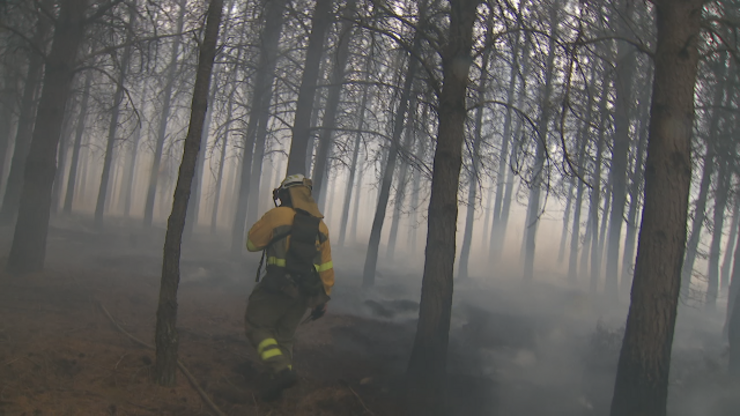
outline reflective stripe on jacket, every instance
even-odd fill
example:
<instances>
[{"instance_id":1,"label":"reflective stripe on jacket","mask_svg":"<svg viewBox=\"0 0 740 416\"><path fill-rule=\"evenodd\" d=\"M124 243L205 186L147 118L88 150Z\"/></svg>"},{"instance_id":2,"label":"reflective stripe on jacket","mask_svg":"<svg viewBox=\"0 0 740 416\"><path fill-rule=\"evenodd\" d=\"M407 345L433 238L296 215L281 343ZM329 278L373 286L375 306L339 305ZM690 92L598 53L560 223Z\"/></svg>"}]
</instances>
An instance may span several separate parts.
<instances>
[{"instance_id":1,"label":"reflective stripe on jacket","mask_svg":"<svg viewBox=\"0 0 740 416\"><path fill-rule=\"evenodd\" d=\"M275 236L286 234L290 232L296 212L292 207L276 207L264 214L262 218L253 225L248 233L247 248L251 253L263 250ZM334 284L334 274L328 229L323 220L319 224L319 235L317 241L317 254L314 260L314 266L319 273L327 295L331 295L331 290ZM285 238L279 239L267 248L267 264L285 267L287 253L290 241L290 235Z\"/></svg>"}]
</instances>

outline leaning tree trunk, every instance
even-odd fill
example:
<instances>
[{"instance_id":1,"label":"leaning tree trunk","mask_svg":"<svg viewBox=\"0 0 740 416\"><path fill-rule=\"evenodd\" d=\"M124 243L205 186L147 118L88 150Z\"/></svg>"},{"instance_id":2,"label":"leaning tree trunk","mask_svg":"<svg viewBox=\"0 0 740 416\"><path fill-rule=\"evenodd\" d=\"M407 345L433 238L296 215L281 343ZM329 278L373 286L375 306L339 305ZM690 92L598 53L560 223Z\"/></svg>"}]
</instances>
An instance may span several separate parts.
<instances>
[{"instance_id":1,"label":"leaning tree trunk","mask_svg":"<svg viewBox=\"0 0 740 416\"><path fill-rule=\"evenodd\" d=\"M554 58L556 50L555 39L557 35L557 25L558 5L552 4L550 14L551 34L549 38L548 54L545 77L545 82L540 98L540 117L537 124L537 140L532 182L528 204L525 227L525 252L523 277L526 282L534 278L534 270L536 237L539 221L541 206L540 202L545 162L551 110L550 98L552 94L553 85Z\"/></svg>"},{"instance_id":2,"label":"leaning tree trunk","mask_svg":"<svg viewBox=\"0 0 740 416\"><path fill-rule=\"evenodd\" d=\"M8 272L18 274L43 270L46 250L46 242L49 223L52 187L55 178L57 149L64 116L64 111L76 70L76 59L85 29L84 23L87 0L63 0L60 4L60 10L56 25L51 51L46 61L44 82L38 108L37 118L45 121L35 126L26 163L15 231L7 265Z\"/></svg>"},{"instance_id":3,"label":"leaning tree trunk","mask_svg":"<svg viewBox=\"0 0 740 416\"><path fill-rule=\"evenodd\" d=\"M460 257L458 277L463 280L468 278L469 261L473 235L473 231L476 196L477 195L480 158L480 149L482 141L483 106L481 103L476 111L475 117L473 147L472 147L470 176L468 186L468 196L466 214L466 220ZM489 57L491 50L487 48L482 58L480 79L478 84L479 100L482 103L485 102L485 92L488 87L488 67ZM491 32L487 32L487 41L491 41Z\"/></svg>"},{"instance_id":4,"label":"leaning tree trunk","mask_svg":"<svg viewBox=\"0 0 740 416\"><path fill-rule=\"evenodd\" d=\"M611 213L609 217L604 290L607 297L613 300L618 299L619 279L619 255L622 238L621 238L627 190L627 176L628 157L631 139L630 134L630 117L632 113L633 102L632 93L636 63L636 57L634 47L625 42L619 42L617 49L615 85L616 95L614 114L615 131L613 138L610 178L612 195L611 202ZM630 36L632 30L625 21L630 19L634 14L632 10L633 6L632 0L620 0L617 6L619 32L622 37L626 38Z\"/></svg>"},{"instance_id":5,"label":"leaning tree trunk","mask_svg":"<svg viewBox=\"0 0 740 416\"><path fill-rule=\"evenodd\" d=\"M456 239L456 227L458 212L458 189L467 114L465 98L467 89L470 56L473 40L473 25L476 19L476 8L481 0L451 0L449 38L442 51L443 85L439 101L439 116L438 133L432 177L432 187L428 215L428 229L419 317L417 329L407 372L409 380L409 407L413 414L436 415L446 414L445 391L446 368L453 293L453 279Z\"/></svg>"},{"instance_id":6,"label":"leaning tree trunk","mask_svg":"<svg viewBox=\"0 0 740 416\"><path fill-rule=\"evenodd\" d=\"M150 174L146 197L144 212L144 225L148 227L152 225L153 219L155 200L160 171L160 167L169 119L174 85L177 72L179 50L184 23L184 16L186 12L186 4L185 0L179 0L179 13L175 35L171 51L170 61L168 66L159 123L154 157Z\"/></svg>"},{"instance_id":7,"label":"leaning tree trunk","mask_svg":"<svg viewBox=\"0 0 740 416\"><path fill-rule=\"evenodd\" d=\"M269 114L267 109L272 98L274 74L278 56L278 47L284 20L283 15L287 0L269 0L265 7L265 18L264 25L260 38L260 55L250 105L249 119L244 140L244 147L239 175L238 190L236 201L236 208L232 230L231 253L236 256L243 252L245 238L245 227L250 188L250 176L252 169L252 153L259 124L267 122Z\"/></svg>"},{"instance_id":8,"label":"leaning tree trunk","mask_svg":"<svg viewBox=\"0 0 740 416\"><path fill-rule=\"evenodd\" d=\"M332 11L334 0L317 0L312 19L311 31L306 52L306 58L297 100L287 170L287 175L296 174L307 174L306 158L311 127L311 116L320 68L326 34L332 23L333 17Z\"/></svg>"},{"instance_id":9,"label":"leaning tree trunk","mask_svg":"<svg viewBox=\"0 0 740 416\"><path fill-rule=\"evenodd\" d=\"M694 111L694 92L699 54L697 48L701 23L703 0L676 1L656 0L657 39L649 140L646 167L643 216L640 233L630 307L618 365L611 411L611 416L666 416L670 361L680 287L682 258L684 254L691 174L691 139Z\"/></svg>"},{"instance_id":10,"label":"leaning tree trunk","mask_svg":"<svg viewBox=\"0 0 740 416\"><path fill-rule=\"evenodd\" d=\"M201 137L208 105L208 93L222 11L222 0L211 0L207 12L205 32L200 52L193 96L189 129L184 144L183 154L165 239L161 282L155 334L156 358L154 369L154 378L159 385L174 386L176 379L178 344L178 336L176 328L177 314L177 291L179 283L179 268L181 244L190 193L200 147Z\"/></svg>"},{"instance_id":11,"label":"leaning tree trunk","mask_svg":"<svg viewBox=\"0 0 740 416\"><path fill-rule=\"evenodd\" d=\"M132 52L131 36L127 36L126 42L120 64L120 71L113 99L112 115L110 120L103 167L94 216L94 226L99 229L102 228L106 202L110 180L110 176L113 160L114 147L119 124L119 120L120 110L124 95L125 83ZM128 25L133 28L135 24L136 12L135 6L130 6L129 19Z\"/></svg>"},{"instance_id":12,"label":"leaning tree trunk","mask_svg":"<svg viewBox=\"0 0 740 416\"><path fill-rule=\"evenodd\" d=\"M37 93L41 84L45 61L43 57L33 49L29 54L29 62L17 124L14 149L2 204L0 208L0 225L9 224L16 218L21 196L28 155L37 116ZM52 24L43 13L39 13L39 19L36 25L36 30L32 43L42 51L46 50L44 43L52 28Z\"/></svg>"},{"instance_id":13,"label":"leaning tree trunk","mask_svg":"<svg viewBox=\"0 0 740 416\"><path fill-rule=\"evenodd\" d=\"M414 38L412 51L409 55L409 61L404 83L394 121L390 146L389 145L387 160L385 164L375 212L373 220L363 272L363 287L368 288L374 285L381 235L386 213L399 146L399 142L406 119L407 112L411 99L412 87L419 65L417 57L421 46L421 36L419 32L420 28L417 28L417 33ZM419 6L420 21L425 16L426 2L422 1Z\"/></svg>"}]
</instances>

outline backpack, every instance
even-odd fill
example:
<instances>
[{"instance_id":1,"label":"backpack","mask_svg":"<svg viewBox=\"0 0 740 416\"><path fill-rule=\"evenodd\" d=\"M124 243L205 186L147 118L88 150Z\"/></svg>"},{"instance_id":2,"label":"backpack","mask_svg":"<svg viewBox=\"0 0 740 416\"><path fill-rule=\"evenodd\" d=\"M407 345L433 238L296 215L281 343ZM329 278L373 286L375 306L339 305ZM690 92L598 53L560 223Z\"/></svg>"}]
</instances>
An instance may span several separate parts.
<instances>
[{"instance_id":1,"label":"backpack","mask_svg":"<svg viewBox=\"0 0 740 416\"><path fill-rule=\"evenodd\" d=\"M297 209L291 230L287 233L274 237L265 249L258 268L256 282L259 282L260 272L267 248L279 240L291 235L290 245L287 251L285 268L272 268L264 283L269 289L276 291L283 291L285 287L291 284L295 285L299 292L309 297L319 295L323 289L323 283L314 265L314 259L319 252L316 243L319 233L319 226L321 219L313 216L303 210Z\"/></svg>"}]
</instances>

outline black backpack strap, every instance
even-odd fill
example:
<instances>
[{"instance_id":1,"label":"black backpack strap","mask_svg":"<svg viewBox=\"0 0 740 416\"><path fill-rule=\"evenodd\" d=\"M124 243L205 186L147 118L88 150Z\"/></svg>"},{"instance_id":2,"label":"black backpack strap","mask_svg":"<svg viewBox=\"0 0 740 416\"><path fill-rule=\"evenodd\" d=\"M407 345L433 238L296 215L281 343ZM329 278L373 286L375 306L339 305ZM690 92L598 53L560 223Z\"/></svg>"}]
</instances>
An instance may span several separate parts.
<instances>
[{"instance_id":1,"label":"black backpack strap","mask_svg":"<svg viewBox=\"0 0 740 416\"><path fill-rule=\"evenodd\" d=\"M318 252L316 243L319 233L320 218L313 216L302 210L296 210L291 233L292 233L290 245L286 258L286 271L293 275L303 275L315 273L314 260Z\"/></svg>"}]
</instances>

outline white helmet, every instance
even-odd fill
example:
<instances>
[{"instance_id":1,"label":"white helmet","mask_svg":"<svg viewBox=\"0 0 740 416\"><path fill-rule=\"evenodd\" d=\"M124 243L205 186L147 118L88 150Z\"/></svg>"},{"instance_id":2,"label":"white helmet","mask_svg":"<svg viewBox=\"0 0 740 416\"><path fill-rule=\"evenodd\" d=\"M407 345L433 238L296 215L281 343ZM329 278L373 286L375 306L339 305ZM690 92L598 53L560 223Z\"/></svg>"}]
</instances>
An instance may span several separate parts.
<instances>
[{"instance_id":1,"label":"white helmet","mask_svg":"<svg viewBox=\"0 0 740 416\"><path fill-rule=\"evenodd\" d=\"M295 174L287 176L281 183L279 189L286 189L294 186L298 186L302 185L306 186L310 188L312 187L311 181L306 179L304 175L299 173L300 174Z\"/></svg>"}]
</instances>

